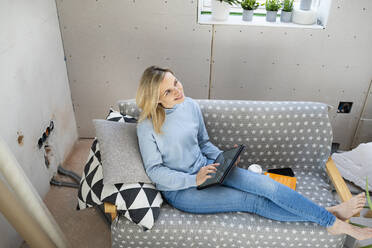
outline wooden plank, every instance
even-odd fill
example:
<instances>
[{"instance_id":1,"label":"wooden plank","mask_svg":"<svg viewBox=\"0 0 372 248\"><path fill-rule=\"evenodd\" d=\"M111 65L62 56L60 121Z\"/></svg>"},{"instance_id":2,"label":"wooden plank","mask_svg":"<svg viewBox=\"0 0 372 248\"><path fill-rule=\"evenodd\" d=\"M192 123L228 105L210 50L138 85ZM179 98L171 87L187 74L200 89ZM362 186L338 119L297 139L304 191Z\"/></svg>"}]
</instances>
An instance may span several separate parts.
<instances>
[{"instance_id":1,"label":"wooden plank","mask_svg":"<svg viewBox=\"0 0 372 248\"><path fill-rule=\"evenodd\" d=\"M117 209L116 205L109 203L104 203L104 209L105 213L109 213L111 215L112 221L117 217Z\"/></svg>"},{"instance_id":2,"label":"wooden plank","mask_svg":"<svg viewBox=\"0 0 372 248\"><path fill-rule=\"evenodd\" d=\"M342 201L343 202L344 202L352 198L352 195L350 191L340 173L331 157L330 156L326 164L327 173L336 189L336 190Z\"/></svg>"},{"instance_id":3,"label":"wooden plank","mask_svg":"<svg viewBox=\"0 0 372 248\"><path fill-rule=\"evenodd\" d=\"M331 157L329 157L327 162L326 165L326 169L327 173L331 180L342 202L348 201L348 200L352 198L352 195L344 180ZM353 216L360 216L360 214L357 214Z\"/></svg>"}]
</instances>

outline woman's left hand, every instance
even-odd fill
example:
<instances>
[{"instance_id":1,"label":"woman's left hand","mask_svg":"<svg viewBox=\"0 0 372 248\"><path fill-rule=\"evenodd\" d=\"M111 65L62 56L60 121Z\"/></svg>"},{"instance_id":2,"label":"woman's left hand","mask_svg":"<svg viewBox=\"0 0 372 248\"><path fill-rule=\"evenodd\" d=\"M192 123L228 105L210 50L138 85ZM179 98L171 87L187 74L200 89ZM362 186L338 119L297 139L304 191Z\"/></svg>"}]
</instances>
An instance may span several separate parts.
<instances>
[{"instance_id":1,"label":"woman's left hand","mask_svg":"<svg viewBox=\"0 0 372 248\"><path fill-rule=\"evenodd\" d=\"M240 161L240 154L234 165L235 166L237 166ZM237 143L236 145L235 143L234 148L238 147Z\"/></svg>"}]
</instances>

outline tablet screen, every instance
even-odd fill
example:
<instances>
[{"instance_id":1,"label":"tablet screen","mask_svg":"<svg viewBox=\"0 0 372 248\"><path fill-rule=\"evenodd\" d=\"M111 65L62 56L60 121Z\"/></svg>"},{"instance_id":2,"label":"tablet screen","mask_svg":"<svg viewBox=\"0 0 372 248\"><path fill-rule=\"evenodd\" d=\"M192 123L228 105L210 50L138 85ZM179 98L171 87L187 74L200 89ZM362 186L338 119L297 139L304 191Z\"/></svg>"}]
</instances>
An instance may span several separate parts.
<instances>
[{"instance_id":1,"label":"tablet screen","mask_svg":"<svg viewBox=\"0 0 372 248\"><path fill-rule=\"evenodd\" d=\"M219 154L214 163L219 163L220 165L216 167L217 171L214 173L209 173L212 177L207 179L205 182L197 187L199 189L203 189L208 187L222 182L226 176L229 170L229 165L231 169L232 168L234 161L235 163L234 158L238 156L243 149L245 148L244 145L240 145L240 146L232 148L232 149L225 151Z\"/></svg>"},{"instance_id":2,"label":"tablet screen","mask_svg":"<svg viewBox=\"0 0 372 248\"><path fill-rule=\"evenodd\" d=\"M219 163L220 165L216 167L217 169L215 176L216 181L220 181L222 178L224 174L224 173L228 168L234 158L240 147L237 147L223 152L219 154L214 163Z\"/></svg>"}]
</instances>

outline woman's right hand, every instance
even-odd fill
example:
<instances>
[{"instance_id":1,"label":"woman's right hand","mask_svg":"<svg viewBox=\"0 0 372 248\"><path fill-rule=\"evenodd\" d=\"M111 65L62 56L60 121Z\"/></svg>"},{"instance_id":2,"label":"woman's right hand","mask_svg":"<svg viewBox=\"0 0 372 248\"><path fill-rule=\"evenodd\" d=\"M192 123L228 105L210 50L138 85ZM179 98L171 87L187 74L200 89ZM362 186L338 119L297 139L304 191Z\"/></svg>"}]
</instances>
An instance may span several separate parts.
<instances>
[{"instance_id":1,"label":"woman's right hand","mask_svg":"<svg viewBox=\"0 0 372 248\"><path fill-rule=\"evenodd\" d=\"M212 176L207 174L212 173L216 173L217 169L216 167L220 165L219 163L214 163L216 164L212 164L202 167L199 171L196 176L196 182L197 186L198 186L205 182L208 178L212 178Z\"/></svg>"}]
</instances>

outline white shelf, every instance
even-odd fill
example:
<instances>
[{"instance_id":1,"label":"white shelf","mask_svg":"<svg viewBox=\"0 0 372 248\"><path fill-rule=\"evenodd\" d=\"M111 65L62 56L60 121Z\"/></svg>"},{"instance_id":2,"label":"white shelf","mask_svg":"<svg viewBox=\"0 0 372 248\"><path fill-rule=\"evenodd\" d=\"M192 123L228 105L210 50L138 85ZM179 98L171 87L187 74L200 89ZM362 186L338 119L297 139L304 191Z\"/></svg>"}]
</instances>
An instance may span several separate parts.
<instances>
[{"instance_id":1,"label":"white shelf","mask_svg":"<svg viewBox=\"0 0 372 248\"><path fill-rule=\"evenodd\" d=\"M265 16L253 16L253 18L251 22L247 22L242 20L242 16L238 15L230 15L227 21L220 21L212 20L212 16L209 14L200 14L200 12L199 11L199 16L198 23L201 24L205 24L212 25L210 24L223 25L234 25L257 26L279 27L298 28L319 29L323 29L325 28L321 25L317 24L309 25L303 25L292 23L286 23L280 22L280 17L278 16L276 20L276 22L267 22Z\"/></svg>"}]
</instances>

